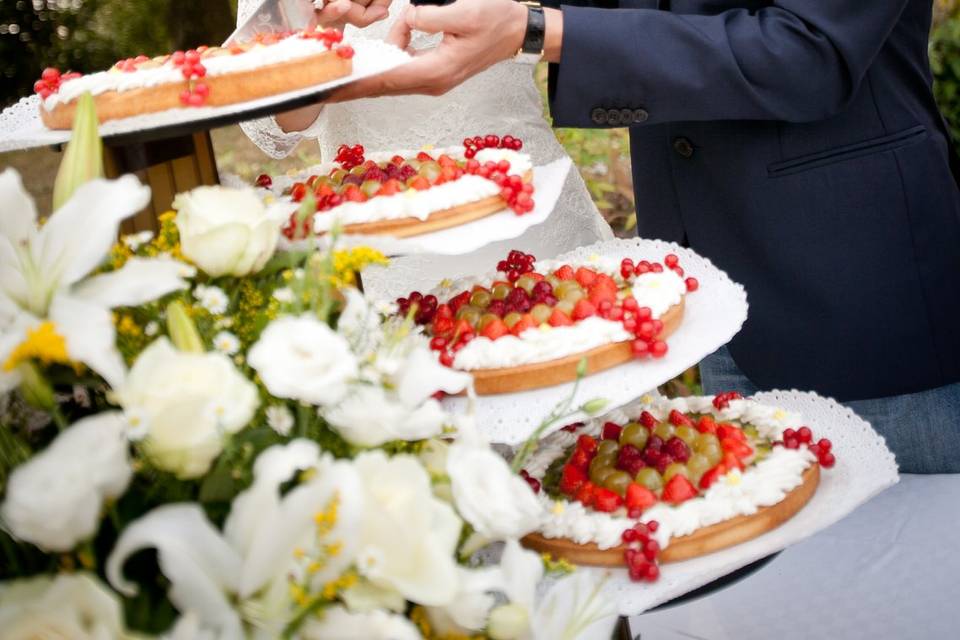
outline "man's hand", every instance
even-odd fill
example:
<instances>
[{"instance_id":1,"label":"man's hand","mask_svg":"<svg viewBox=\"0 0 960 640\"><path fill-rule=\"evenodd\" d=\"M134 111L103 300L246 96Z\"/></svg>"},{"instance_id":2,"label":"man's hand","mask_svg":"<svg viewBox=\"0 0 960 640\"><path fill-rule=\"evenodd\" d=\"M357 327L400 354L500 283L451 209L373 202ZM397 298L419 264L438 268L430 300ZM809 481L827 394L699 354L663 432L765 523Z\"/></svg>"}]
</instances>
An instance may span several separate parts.
<instances>
[{"instance_id":1,"label":"man's hand","mask_svg":"<svg viewBox=\"0 0 960 640\"><path fill-rule=\"evenodd\" d=\"M411 6L391 30L388 41L402 48L408 48L413 30L444 34L441 43L434 49L417 56L413 62L381 75L345 87L334 94L333 101L342 101L375 96L413 94L442 95L469 78L499 62L513 57L522 45L527 25L527 7L510 0L457 0L454 4L442 7L430 6Z\"/></svg>"}]
</instances>

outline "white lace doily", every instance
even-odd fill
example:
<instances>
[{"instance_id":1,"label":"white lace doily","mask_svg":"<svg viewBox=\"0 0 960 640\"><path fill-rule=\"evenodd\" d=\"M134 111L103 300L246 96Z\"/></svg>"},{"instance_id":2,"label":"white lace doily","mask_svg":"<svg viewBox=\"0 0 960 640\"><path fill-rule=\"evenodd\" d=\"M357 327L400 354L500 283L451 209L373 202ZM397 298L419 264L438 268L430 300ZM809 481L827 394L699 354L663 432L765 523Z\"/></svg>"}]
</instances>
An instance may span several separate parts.
<instances>
[{"instance_id":1,"label":"white lace doily","mask_svg":"<svg viewBox=\"0 0 960 640\"><path fill-rule=\"evenodd\" d=\"M846 407L812 393L793 391L770 391L753 396L759 402L800 413L817 437L826 437L832 441L838 464L832 469L822 471L820 485L812 500L795 516L779 527L751 541L696 559L662 566L660 579L654 583L632 583L624 570L579 569L596 573L598 578L609 575L605 588L609 597L616 599L621 616L637 615L711 582L759 559L795 544L834 524L881 492L897 483L899 478L895 459L882 438L863 420Z\"/></svg>"},{"instance_id":2,"label":"white lace doily","mask_svg":"<svg viewBox=\"0 0 960 640\"><path fill-rule=\"evenodd\" d=\"M596 254L641 260L661 261L668 252L677 254L687 275L695 277L700 281L700 290L687 296L685 314L681 327L668 339L669 351L664 359L633 361L582 379L574 407L594 398L605 398L608 402L608 410L622 406L680 374L732 339L739 331L747 317L747 301L744 289L706 259L673 243L635 238L605 241L569 252L560 257L584 259ZM477 425L492 442L514 445L525 441L553 409L571 393L573 383L519 393L479 396L476 405ZM452 397L443 400L448 409L459 412L466 410L467 398ZM557 423L552 430L556 430L566 425Z\"/></svg>"},{"instance_id":3,"label":"white lace doily","mask_svg":"<svg viewBox=\"0 0 960 640\"><path fill-rule=\"evenodd\" d=\"M520 217L508 209L470 223L432 233L406 238L396 238L388 236L343 235L340 240L340 245L345 247L366 246L375 248L390 256L398 256L424 254L441 255L458 255L470 253L491 243L518 237L529 229L546 221L556 207L572 164L570 158L561 158L547 165L534 168L535 204L534 210Z\"/></svg>"},{"instance_id":4,"label":"white lace doily","mask_svg":"<svg viewBox=\"0 0 960 640\"><path fill-rule=\"evenodd\" d=\"M193 122L201 123L206 120L243 113L352 83L363 78L379 74L401 65L410 60L409 54L380 41L358 39L349 42L355 49L353 73L349 76L304 89L237 104L220 107L180 108L108 122L100 125L100 135L105 138L116 135ZM55 131L47 129L40 120L38 95L23 99L0 113L0 152L59 144L69 141L71 131Z\"/></svg>"}]
</instances>

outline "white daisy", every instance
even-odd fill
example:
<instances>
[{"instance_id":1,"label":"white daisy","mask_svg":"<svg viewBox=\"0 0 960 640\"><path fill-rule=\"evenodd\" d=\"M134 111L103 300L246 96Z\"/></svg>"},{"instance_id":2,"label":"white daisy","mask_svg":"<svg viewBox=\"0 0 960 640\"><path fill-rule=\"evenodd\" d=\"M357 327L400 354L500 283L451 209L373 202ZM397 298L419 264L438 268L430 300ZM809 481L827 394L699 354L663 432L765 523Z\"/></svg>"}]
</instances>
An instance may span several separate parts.
<instances>
[{"instance_id":1,"label":"white daisy","mask_svg":"<svg viewBox=\"0 0 960 640\"><path fill-rule=\"evenodd\" d=\"M222 331L214 337L214 348L221 353L231 356L235 355L240 349L240 341L235 335L227 331Z\"/></svg>"},{"instance_id":2,"label":"white daisy","mask_svg":"<svg viewBox=\"0 0 960 640\"><path fill-rule=\"evenodd\" d=\"M286 304L292 303L294 300L294 294L292 290L288 287L282 287L284 288L279 288L273 292L273 297L280 302Z\"/></svg>"},{"instance_id":3,"label":"white daisy","mask_svg":"<svg viewBox=\"0 0 960 640\"><path fill-rule=\"evenodd\" d=\"M229 303L229 299L221 288L213 286L202 286L195 287L194 296L200 302L201 306L212 314L217 315L225 313Z\"/></svg>"}]
</instances>

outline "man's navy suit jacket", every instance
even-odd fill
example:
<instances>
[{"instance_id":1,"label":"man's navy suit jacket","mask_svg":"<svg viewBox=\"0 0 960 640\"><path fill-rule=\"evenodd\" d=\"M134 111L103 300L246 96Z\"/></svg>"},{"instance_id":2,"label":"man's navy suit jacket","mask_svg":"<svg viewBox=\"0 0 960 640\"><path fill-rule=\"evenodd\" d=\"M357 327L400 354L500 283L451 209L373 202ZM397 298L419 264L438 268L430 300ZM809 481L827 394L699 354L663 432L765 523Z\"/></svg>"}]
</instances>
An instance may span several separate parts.
<instances>
[{"instance_id":1,"label":"man's navy suit jacket","mask_svg":"<svg viewBox=\"0 0 960 640\"><path fill-rule=\"evenodd\" d=\"M929 389L960 380L960 200L945 126L932 97L927 52L932 0L598 0L591 6L565 6L562 60L550 70L550 106L556 127L629 126L640 236L683 242L707 257L746 287L751 306L749 322L729 347L737 364L759 387L812 389L845 400L880 397Z\"/></svg>"}]
</instances>

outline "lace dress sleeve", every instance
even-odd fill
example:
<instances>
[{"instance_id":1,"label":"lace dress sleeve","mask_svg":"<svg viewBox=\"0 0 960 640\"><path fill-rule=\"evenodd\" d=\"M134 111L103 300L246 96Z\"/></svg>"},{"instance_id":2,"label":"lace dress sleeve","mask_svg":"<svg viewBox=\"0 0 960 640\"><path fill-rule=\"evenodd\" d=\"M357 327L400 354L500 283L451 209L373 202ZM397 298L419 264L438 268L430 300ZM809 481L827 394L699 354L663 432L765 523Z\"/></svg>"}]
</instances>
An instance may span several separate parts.
<instances>
[{"instance_id":1,"label":"lace dress sleeve","mask_svg":"<svg viewBox=\"0 0 960 640\"><path fill-rule=\"evenodd\" d=\"M284 132L277 123L274 116L240 123L241 128L250 140L265 153L271 157L277 159L283 158L290 154L293 150L303 139L317 138L320 118L304 131ZM237 12L238 24L247 19L250 15L259 5L262 0L239 0Z\"/></svg>"}]
</instances>

